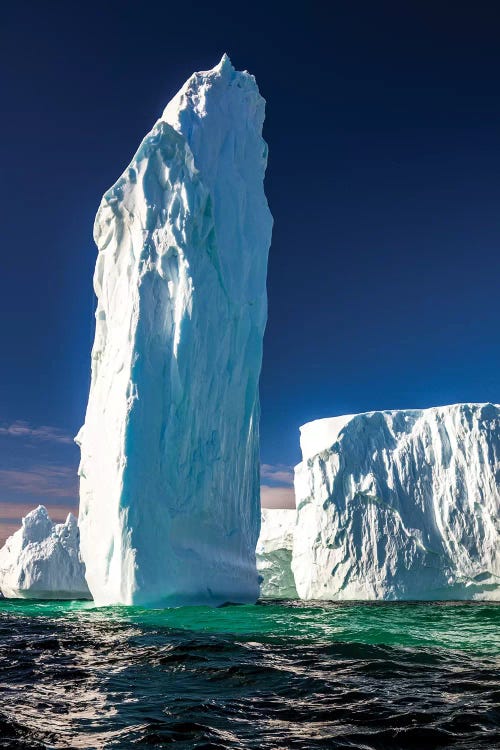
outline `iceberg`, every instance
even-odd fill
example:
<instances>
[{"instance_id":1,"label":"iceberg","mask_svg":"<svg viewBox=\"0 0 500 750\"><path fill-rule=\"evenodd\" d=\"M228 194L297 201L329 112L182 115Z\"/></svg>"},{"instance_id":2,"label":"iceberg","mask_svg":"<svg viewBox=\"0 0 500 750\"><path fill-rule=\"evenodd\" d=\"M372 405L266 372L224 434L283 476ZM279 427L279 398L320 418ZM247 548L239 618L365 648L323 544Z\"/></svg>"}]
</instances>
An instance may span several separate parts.
<instances>
[{"instance_id":1,"label":"iceberg","mask_svg":"<svg viewBox=\"0 0 500 750\"><path fill-rule=\"evenodd\" d=\"M0 551L0 590L5 598L46 599L90 599L90 594L85 578L85 567L79 554L79 532L76 519L71 512L64 523L53 524L45 507L41 505L23 517L21 528L8 538Z\"/></svg>"},{"instance_id":2,"label":"iceberg","mask_svg":"<svg viewBox=\"0 0 500 750\"><path fill-rule=\"evenodd\" d=\"M291 568L294 530L296 519L296 509L266 509L262 508L261 529L256 551L257 563L257 569L262 578L261 587L261 597L276 599L297 599L298 597L293 574Z\"/></svg>"},{"instance_id":3,"label":"iceberg","mask_svg":"<svg viewBox=\"0 0 500 750\"><path fill-rule=\"evenodd\" d=\"M263 187L268 150L262 136L265 103L251 74L236 71L225 54L218 66L207 72L195 73L169 103L117 183L104 195L95 220L94 237L99 250L93 283L98 300L90 392L84 425L75 439L80 446L80 513L81 549L90 590L97 605L174 606L256 601L259 591L255 552L260 523L259 480L259 410L258 387L267 310L266 277L272 222Z\"/></svg>"},{"instance_id":4,"label":"iceberg","mask_svg":"<svg viewBox=\"0 0 500 750\"><path fill-rule=\"evenodd\" d=\"M297 520L294 539L292 567L299 596L303 599L334 600L339 599L476 599L495 600L500 598L499 495L500 459L500 406L492 404L458 404L421 410L378 411L314 421L301 427L302 462L295 469Z\"/></svg>"}]
</instances>

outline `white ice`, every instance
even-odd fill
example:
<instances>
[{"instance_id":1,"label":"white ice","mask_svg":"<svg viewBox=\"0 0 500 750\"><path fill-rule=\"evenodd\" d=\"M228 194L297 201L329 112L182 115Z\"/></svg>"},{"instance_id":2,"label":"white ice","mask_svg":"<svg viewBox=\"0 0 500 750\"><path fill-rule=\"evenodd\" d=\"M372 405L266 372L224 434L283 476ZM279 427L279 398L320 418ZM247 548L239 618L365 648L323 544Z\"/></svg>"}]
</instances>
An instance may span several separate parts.
<instances>
[{"instance_id":1,"label":"white ice","mask_svg":"<svg viewBox=\"0 0 500 750\"><path fill-rule=\"evenodd\" d=\"M21 528L8 538L0 551L0 592L8 598L49 599L89 599L90 595L85 579L85 569L79 553L79 534L76 518L70 513L64 523L54 524L51 520L45 507L41 505L23 517Z\"/></svg>"},{"instance_id":2,"label":"white ice","mask_svg":"<svg viewBox=\"0 0 500 750\"><path fill-rule=\"evenodd\" d=\"M96 219L94 236L99 250L93 282L98 300L90 395L84 425L76 439L81 446L80 509L81 546L90 589L97 605L120 603L159 606L255 601L259 593L255 554L260 522L259 483L259 412L258 385L267 312L266 277L272 219L262 187L268 152L262 136L265 103L251 74L235 70L226 55L213 70L194 74L168 105L117 183L104 195Z\"/></svg>"},{"instance_id":3,"label":"white ice","mask_svg":"<svg viewBox=\"0 0 500 750\"><path fill-rule=\"evenodd\" d=\"M297 508L292 567L298 592L302 599L500 599L500 549L499 545L500 407L492 404L458 404L421 410L378 411L341 418L318 420L302 427L303 462L296 467L295 484Z\"/></svg>"},{"instance_id":4,"label":"white ice","mask_svg":"<svg viewBox=\"0 0 500 750\"><path fill-rule=\"evenodd\" d=\"M277 599L298 599L291 566L294 530L296 519L296 509L266 509L262 508L261 529L256 551L257 557L257 568L262 578L261 587L261 597Z\"/></svg>"}]
</instances>

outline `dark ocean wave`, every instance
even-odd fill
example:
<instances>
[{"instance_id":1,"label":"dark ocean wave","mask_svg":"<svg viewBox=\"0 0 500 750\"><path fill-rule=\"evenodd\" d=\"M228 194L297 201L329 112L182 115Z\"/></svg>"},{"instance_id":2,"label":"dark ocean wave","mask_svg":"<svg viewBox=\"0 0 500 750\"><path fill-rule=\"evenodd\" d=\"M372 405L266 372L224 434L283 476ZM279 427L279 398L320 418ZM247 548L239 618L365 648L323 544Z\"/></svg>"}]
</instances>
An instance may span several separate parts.
<instances>
[{"instance_id":1,"label":"dark ocean wave","mask_svg":"<svg viewBox=\"0 0 500 750\"><path fill-rule=\"evenodd\" d=\"M96 609L88 604L5 602L0 603L0 748L144 748L174 747L179 750L237 748L269 749L298 748L394 749L399 748L475 750L500 748L499 607L491 604L333 604L267 603L252 607L230 607L219 610L191 609L149 612L133 609Z\"/></svg>"}]
</instances>

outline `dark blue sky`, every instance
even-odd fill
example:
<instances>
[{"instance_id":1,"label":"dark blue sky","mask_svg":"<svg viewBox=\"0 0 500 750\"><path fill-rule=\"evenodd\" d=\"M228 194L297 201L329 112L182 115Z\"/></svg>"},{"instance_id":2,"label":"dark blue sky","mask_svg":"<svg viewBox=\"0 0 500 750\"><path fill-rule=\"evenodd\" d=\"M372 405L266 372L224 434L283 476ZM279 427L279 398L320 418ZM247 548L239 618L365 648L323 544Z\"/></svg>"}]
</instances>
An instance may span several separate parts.
<instances>
[{"instance_id":1,"label":"dark blue sky","mask_svg":"<svg viewBox=\"0 0 500 750\"><path fill-rule=\"evenodd\" d=\"M268 104L265 134L270 150L266 190L275 222L268 277L269 311L262 379L262 456L264 463L291 465L299 459L298 426L311 418L378 408L421 407L459 401L500 401L499 297L500 195L500 9L496 3L418 2L247 3L53 2L4 2L0 22L0 202L2 218L0 425L0 502L18 501L63 503L74 495L74 469L79 453L65 440L82 424L88 388L94 305L92 275L96 252L92 239L93 219L103 192L117 179L164 106L192 71L212 67L226 50L236 67L252 71ZM55 473L66 489L50 492Z\"/></svg>"}]
</instances>

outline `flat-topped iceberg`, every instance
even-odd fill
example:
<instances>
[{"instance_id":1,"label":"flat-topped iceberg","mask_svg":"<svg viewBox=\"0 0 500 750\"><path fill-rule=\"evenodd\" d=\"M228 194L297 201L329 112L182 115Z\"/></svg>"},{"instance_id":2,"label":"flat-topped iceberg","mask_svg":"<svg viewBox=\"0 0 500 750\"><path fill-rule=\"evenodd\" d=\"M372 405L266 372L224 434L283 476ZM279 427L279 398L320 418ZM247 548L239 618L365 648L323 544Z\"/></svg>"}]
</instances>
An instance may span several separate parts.
<instances>
[{"instance_id":1,"label":"flat-topped iceberg","mask_svg":"<svg viewBox=\"0 0 500 750\"><path fill-rule=\"evenodd\" d=\"M314 421L301 428L302 463L296 467L295 484L297 515L292 566L299 596L306 599L500 599L500 549L499 545L500 407L492 404L458 404L421 410L380 411Z\"/></svg>"},{"instance_id":2,"label":"flat-topped iceberg","mask_svg":"<svg viewBox=\"0 0 500 750\"><path fill-rule=\"evenodd\" d=\"M257 559L257 568L262 578L261 587L261 596L265 598L286 599L298 599L291 566L294 530L296 519L296 509L262 509L261 529L256 551Z\"/></svg>"},{"instance_id":3,"label":"flat-topped iceberg","mask_svg":"<svg viewBox=\"0 0 500 750\"><path fill-rule=\"evenodd\" d=\"M194 74L167 106L120 179L104 196L96 218L94 235L99 251L93 283L98 300L90 393L84 425L76 439L81 446L80 483L80 511L81 547L90 589L97 605L120 603L159 606L256 601L259 591L255 552L260 523L259 480L259 410L258 387L267 310L266 277L272 222L263 187L268 150L262 136L265 103L251 74L235 70L226 55L213 70Z\"/></svg>"},{"instance_id":4,"label":"flat-topped iceberg","mask_svg":"<svg viewBox=\"0 0 500 750\"><path fill-rule=\"evenodd\" d=\"M49 599L87 599L91 596L85 579L85 569L79 553L79 533L76 518L70 513L64 523L52 523L45 507L40 505L23 518L21 528L8 538L0 551L0 592L8 598Z\"/></svg>"}]
</instances>

